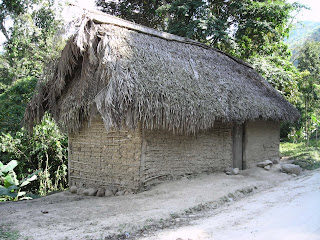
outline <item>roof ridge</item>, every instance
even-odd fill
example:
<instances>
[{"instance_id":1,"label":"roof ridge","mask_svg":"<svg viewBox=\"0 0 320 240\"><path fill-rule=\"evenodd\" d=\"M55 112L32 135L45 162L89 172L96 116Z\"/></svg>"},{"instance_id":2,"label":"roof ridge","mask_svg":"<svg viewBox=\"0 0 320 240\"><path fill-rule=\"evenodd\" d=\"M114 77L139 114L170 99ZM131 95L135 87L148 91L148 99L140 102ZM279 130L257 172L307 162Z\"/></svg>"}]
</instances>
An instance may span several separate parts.
<instances>
[{"instance_id":1,"label":"roof ridge","mask_svg":"<svg viewBox=\"0 0 320 240\"><path fill-rule=\"evenodd\" d=\"M220 53L249 68L254 69L250 64L236 57L222 51L218 49L188 38L161 31L139 24L105 13L101 11L88 9L78 6L71 3L69 4L81 8L88 13L83 14L90 18L94 23L101 24L109 24L117 26L126 28L132 30L146 34L164 39L170 41L174 41L182 43L189 44L212 50Z\"/></svg>"}]
</instances>

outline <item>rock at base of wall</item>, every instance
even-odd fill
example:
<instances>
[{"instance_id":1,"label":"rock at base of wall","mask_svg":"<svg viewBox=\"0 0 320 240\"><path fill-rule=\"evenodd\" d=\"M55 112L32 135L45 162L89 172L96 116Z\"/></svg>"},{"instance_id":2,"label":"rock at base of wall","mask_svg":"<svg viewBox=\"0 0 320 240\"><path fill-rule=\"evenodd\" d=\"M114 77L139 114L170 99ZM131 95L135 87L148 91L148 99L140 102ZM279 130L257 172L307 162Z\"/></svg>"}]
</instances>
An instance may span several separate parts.
<instances>
[{"instance_id":1,"label":"rock at base of wall","mask_svg":"<svg viewBox=\"0 0 320 240\"><path fill-rule=\"evenodd\" d=\"M106 189L105 192L105 197L110 197L114 195L112 190L110 189Z\"/></svg>"},{"instance_id":2,"label":"rock at base of wall","mask_svg":"<svg viewBox=\"0 0 320 240\"><path fill-rule=\"evenodd\" d=\"M89 196L96 196L97 192L97 189L91 188L87 188L89 189L85 189L83 192L84 195Z\"/></svg>"},{"instance_id":3,"label":"rock at base of wall","mask_svg":"<svg viewBox=\"0 0 320 240\"><path fill-rule=\"evenodd\" d=\"M114 195L116 196L120 196L124 195L125 191L119 191Z\"/></svg>"},{"instance_id":4,"label":"rock at base of wall","mask_svg":"<svg viewBox=\"0 0 320 240\"><path fill-rule=\"evenodd\" d=\"M78 188L77 190L77 194L80 195L82 195L85 189L83 188Z\"/></svg>"},{"instance_id":5,"label":"rock at base of wall","mask_svg":"<svg viewBox=\"0 0 320 240\"><path fill-rule=\"evenodd\" d=\"M103 188L98 188L96 196L99 197L104 197L105 195L105 189Z\"/></svg>"},{"instance_id":6,"label":"rock at base of wall","mask_svg":"<svg viewBox=\"0 0 320 240\"><path fill-rule=\"evenodd\" d=\"M269 170L271 169L271 165L268 165L264 167L264 169Z\"/></svg>"},{"instance_id":7,"label":"rock at base of wall","mask_svg":"<svg viewBox=\"0 0 320 240\"><path fill-rule=\"evenodd\" d=\"M71 186L70 188L70 192L73 193L77 193L77 187L75 186Z\"/></svg>"},{"instance_id":8,"label":"rock at base of wall","mask_svg":"<svg viewBox=\"0 0 320 240\"><path fill-rule=\"evenodd\" d=\"M227 168L225 171L226 174L229 175L238 175L239 173L239 168Z\"/></svg>"},{"instance_id":9,"label":"rock at base of wall","mask_svg":"<svg viewBox=\"0 0 320 240\"><path fill-rule=\"evenodd\" d=\"M233 175L238 175L239 173L239 168L233 168L233 172L232 170Z\"/></svg>"},{"instance_id":10,"label":"rock at base of wall","mask_svg":"<svg viewBox=\"0 0 320 240\"><path fill-rule=\"evenodd\" d=\"M127 189L124 194L124 195L128 195L133 194L133 191L131 189Z\"/></svg>"},{"instance_id":11,"label":"rock at base of wall","mask_svg":"<svg viewBox=\"0 0 320 240\"><path fill-rule=\"evenodd\" d=\"M265 160L263 161L258 163L257 166L260 167L264 168L269 165L272 166L273 164L274 163L270 160Z\"/></svg>"},{"instance_id":12,"label":"rock at base of wall","mask_svg":"<svg viewBox=\"0 0 320 240\"><path fill-rule=\"evenodd\" d=\"M282 167L282 171L286 172L286 173L299 175L301 172L301 167L297 165L293 164L282 164L281 167Z\"/></svg>"}]
</instances>

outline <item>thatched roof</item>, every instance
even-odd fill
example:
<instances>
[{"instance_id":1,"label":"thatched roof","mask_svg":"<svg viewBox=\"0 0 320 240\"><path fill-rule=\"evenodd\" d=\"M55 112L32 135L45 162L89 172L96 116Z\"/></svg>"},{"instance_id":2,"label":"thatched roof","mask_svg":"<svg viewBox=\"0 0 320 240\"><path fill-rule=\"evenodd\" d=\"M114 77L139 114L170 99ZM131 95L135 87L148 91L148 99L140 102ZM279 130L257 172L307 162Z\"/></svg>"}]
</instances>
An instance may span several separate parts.
<instances>
[{"instance_id":1,"label":"thatched roof","mask_svg":"<svg viewBox=\"0 0 320 240\"><path fill-rule=\"evenodd\" d=\"M194 41L148 28L101 13L92 15L85 15L77 33L70 38L59 59L47 76L48 80L39 84L37 93L28 106L25 115L25 122L31 126L42 117L45 111L49 111L61 127L69 132L78 130L84 121L89 121L96 113L100 113L107 129L126 127L135 128L141 125L146 129L160 128L177 132L192 133L211 128L217 120L228 122L243 122L249 120L261 119L279 121L295 121L300 117L297 110L253 69L247 64L220 51Z\"/></svg>"}]
</instances>

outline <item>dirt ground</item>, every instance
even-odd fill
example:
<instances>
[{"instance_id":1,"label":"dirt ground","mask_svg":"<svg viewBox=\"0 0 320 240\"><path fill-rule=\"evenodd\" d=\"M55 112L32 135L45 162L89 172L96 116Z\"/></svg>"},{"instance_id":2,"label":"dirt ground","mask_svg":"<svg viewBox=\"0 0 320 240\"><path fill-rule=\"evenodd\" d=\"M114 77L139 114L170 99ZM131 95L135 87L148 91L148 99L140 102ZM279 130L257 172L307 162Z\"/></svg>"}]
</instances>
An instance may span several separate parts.
<instances>
[{"instance_id":1,"label":"dirt ground","mask_svg":"<svg viewBox=\"0 0 320 240\"><path fill-rule=\"evenodd\" d=\"M285 181L292 180L303 177L307 172L303 172L298 178L279 172L279 165L274 165L270 171L259 168L254 168L242 171L237 175L232 176L221 173L217 173L206 175L201 175L194 178L184 178L180 180L168 182L155 186L150 190L139 194L110 197L95 197L81 196L67 192L58 193L43 198L18 202L8 202L0 204L0 226L12 226L11 231L19 231L22 239L126 239L136 239L152 234L160 229L177 229L182 226L187 226L190 222L200 220L209 212L215 209L219 209L248 195L253 195L281 184Z\"/></svg>"}]
</instances>

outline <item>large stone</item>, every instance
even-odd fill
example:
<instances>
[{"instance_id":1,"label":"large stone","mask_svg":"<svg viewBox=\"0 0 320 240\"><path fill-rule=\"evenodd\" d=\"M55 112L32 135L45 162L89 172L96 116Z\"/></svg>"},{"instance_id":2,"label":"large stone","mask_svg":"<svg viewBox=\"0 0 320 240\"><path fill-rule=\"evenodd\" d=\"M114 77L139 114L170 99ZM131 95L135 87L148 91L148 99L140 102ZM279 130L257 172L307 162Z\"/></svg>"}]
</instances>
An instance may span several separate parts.
<instances>
[{"instance_id":1,"label":"large stone","mask_svg":"<svg viewBox=\"0 0 320 240\"><path fill-rule=\"evenodd\" d=\"M96 196L97 192L97 189L91 188L87 188L89 189L85 189L83 192L84 195L89 196Z\"/></svg>"},{"instance_id":2,"label":"large stone","mask_svg":"<svg viewBox=\"0 0 320 240\"><path fill-rule=\"evenodd\" d=\"M128 195L133 194L133 191L131 189L127 189L124 194L124 195Z\"/></svg>"},{"instance_id":3,"label":"large stone","mask_svg":"<svg viewBox=\"0 0 320 240\"><path fill-rule=\"evenodd\" d=\"M110 197L114 195L113 191L110 189L106 189L105 192L105 197Z\"/></svg>"},{"instance_id":4,"label":"large stone","mask_svg":"<svg viewBox=\"0 0 320 240\"><path fill-rule=\"evenodd\" d=\"M265 168L264 167L269 165L272 166L273 164L274 163L270 160L267 160L260 162L256 165L259 167Z\"/></svg>"},{"instance_id":5,"label":"large stone","mask_svg":"<svg viewBox=\"0 0 320 240\"><path fill-rule=\"evenodd\" d=\"M119 188L113 187L109 189L113 192L113 196L114 195L117 193L118 189Z\"/></svg>"},{"instance_id":6,"label":"large stone","mask_svg":"<svg viewBox=\"0 0 320 240\"><path fill-rule=\"evenodd\" d=\"M239 173L239 168L234 168L232 171L233 175L238 175Z\"/></svg>"},{"instance_id":7,"label":"large stone","mask_svg":"<svg viewBox=\"0 0 320 240\"><path fill-rule=\"evenodd\" d=\"M301 172L301 167L297 165L293 164L282 164L281 166L283 171L290 174L294 174L299 175Z\"/></svg>"},{"instance_id":8,"label":"large stone","mask_svg":"<svg viewBox=\"0 0 320 240\"><path fill-rule=\"evenodd\" d=\"M225 171L226 174L229 175L238 175L239 173L239 168L226 168Z\"/></svg>"},{"instance_id":9,"label":"large stone","mask_svg":"<svg viewBox=\"0 0 320 240\"><path fill-rule=\"evenodd\" d=\"M271 169L271 165L266 165L264 168L264 169L269 170Z\"/></svg>"},{"instance_id":10,"label":"large stone","mask_svg":"<svg viewBox=\"0 0 320 240\"><path fill-rule=\"evenodd\" d=\"M274 158L270 160L274 163L272 164L279 164L280 160L279 158Z\"/></svg>"},{"instance_id":11,"label":"large stone","mask_svg":"<svg viewBox=\"0 0 320 240\"><path fill-rule=\"evenodd\" d=\"M80 195L82 195L85 189L83 188L78 188L77 190L77 194Z\"/></svg>"},{"instance_id":12,"label":"large stone","mask_svg":"<svg viewBox=\"0 0 320 240\"><path fill-rule=\"evenodd\" d=\"M116 196L120 196L124 195L125 191L119 191L114 195Z\"/></svg>"},{"instance_id":13,"label":"large stone","mask_svg":"<svg viewBox=\"0 0 320 240\"><path fill-rule=\"evenodd\" d=\"M77 187L75 186L71 186L70 188L70 192L73 193L77 193Z\"/></svg>"},{"instance_id":14,"label":"large stone","mask_svg":"<svg viewBox=\"0 0 320 240\"><path fill-rule=\"evenodd\" d=\"M105 195L105 189L103 188L98 188L98 190L96 196L99 197L104 197Z\"/></svg>"}]
</instances>

